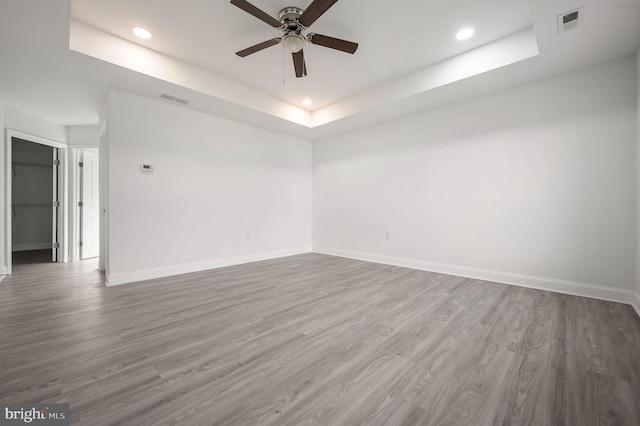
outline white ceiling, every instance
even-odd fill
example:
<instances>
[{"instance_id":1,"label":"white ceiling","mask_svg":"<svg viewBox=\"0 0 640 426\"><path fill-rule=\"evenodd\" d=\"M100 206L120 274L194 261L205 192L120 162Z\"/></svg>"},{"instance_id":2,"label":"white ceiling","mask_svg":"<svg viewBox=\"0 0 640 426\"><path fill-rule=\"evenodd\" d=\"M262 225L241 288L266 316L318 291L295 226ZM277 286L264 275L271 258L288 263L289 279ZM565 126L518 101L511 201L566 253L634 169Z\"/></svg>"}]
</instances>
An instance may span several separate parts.
<instances>
[{"instance_id":1,"label":"white ceiling","mask_svg":"<svg viewBox=\"0 0 640 426\"><path fill-rule=\"evenodd\" d=\"M233 52L279 35L277 30L223 0L135 0L0 0L0 102L65 125L96 125L100 106L109 87L155 98L162 91L191 100L190 108L279 131L312 139L356 128L367 124L625 56L633 54L640 48L640 0L462 0L454 2L444 0L388 2L365 0L341 0L311 26L311 31L358 42L360 46L355 56L314 45L304 48L309 77L295 79L290 56L285 57L283 87L283 51L278 45L241 59ZM172 67L174 73L183 69L210 81L210 87L186 77L164 78L163 70L146 73L117 61L106 62L105 49L89 56L69 50L70 25L77 20L105 33L115 43L134 42L161 54L171 64L189 64L189 68ZM496 59L481 55L497 54L490 47L533 24L539 55L524 55L519 61L485 72L471 73L438 85L420 87L419 81L445 63L465 57L481 63ZM559 36L556 25L557 15L585 5L582 27ZM275 16L282 7L293 5L289 0L252 0L255 5ZM476 37L464 42L454 40L455 31L467 25L476 28ZM132 26L144 26L154 33L153 39L143 42L130 33ZM318 125L305 125L303 120L289 120L280 112L287 107ZM300 103L304 97L315 100L307 114ZM311 0L302 0L297 6L306 7Z\"/></svg>"},{"instance_id":2,"label":"white ceiling","mask_svg":"<svg viewBox=\"0 0 640 426\"><path fill-rule=\"evenodd\" d=\"M226 1L214 0L192 0L178 3L174 0L72 0L72 17L101 30L197 66L295 105L302 106L301 101L307 97L315 101L310 109L317 109L348 97L384 82L401 77L445 59L532 26L527 0L406 0L399 2L360 0L340 0L312 25L309 31L358 42L359 49L354 56L319 46L306 45L305 54L309 75L300 79L295 79L291 54L285 55L281 46L275 46L244 58L237 57L234 52L281 35L281 31L273 28ZM306 7L312 0L250 0L274 18L286 6ZM457 31L468 26L476 28L476 36L469 40L459 41L454 38ZM139 25L150 30L155 37L145 42L134 35L131 29Z\"/></svg>"}]
</instances>

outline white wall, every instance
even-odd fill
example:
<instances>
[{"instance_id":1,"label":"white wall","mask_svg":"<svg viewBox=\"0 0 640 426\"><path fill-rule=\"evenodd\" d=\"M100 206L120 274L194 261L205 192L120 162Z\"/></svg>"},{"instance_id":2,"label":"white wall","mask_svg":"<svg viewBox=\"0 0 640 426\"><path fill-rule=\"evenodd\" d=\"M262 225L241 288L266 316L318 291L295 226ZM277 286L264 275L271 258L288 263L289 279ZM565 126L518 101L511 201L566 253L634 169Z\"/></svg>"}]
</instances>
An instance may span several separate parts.
<instances>
[{"instance_id":1,"label":"white wall","mask_svg":"<svg viewBox=\"0 0 640 426\"><path fill-rule=\"evenodd\" d=\"M7 235L7 229L5 213L6 209L5 201L7 188L7 183L5 165L6 164L5 153L7 147L5 143L6 132L4 122L4 113L5 109L4 105L0 103L0 177L2 184L0 184L0 275L4 275L7 274L9 269L7 263L8 258L7 251L8 246Z\"/></svg>"},{"instance_id":2,"label":"white wall","mask_svg":"<svg viewBox=\"0 0 640 426\"><path fill-rule=\"evenodd\" d=\"M68 145L72 146L91 147L99 147L99 130L98 126L67 126L67 137Z\"/></svg>"},{"instance_id":3,"label":"white wall","mask_svg":"<svg viewBox=\"0 0 640 426\"><path fill-rule=\"evenodd\" d=\"M414 115L314 143L313 202L313 244L316 251L608 299L630 302L635 280L635 200L636 97L634 60L630 58Z\"/></svg>"},{"instance_id":4,"label":"white wall","mask_svg":"<svg viewBox=\"0 0 640 426\"><path fill-rule=\"evenodd\" d=\"M109 187L108 182L108 163L109 153L107 123L107 118L109 107L109 98L107 95L100 109L99 120L99 169L100 201L100 217L99 221L100 231L99 237L100 241L99 260L99 264L98 269L105 272L110 269L108 266L108 217L107 212Z\"/></svg>"},{"instance_id":5,"label":"white wall","mask_svg":"<svg viewBox=\"0 0 640 426\"><path fill-rule=\"evenodd\" d=\"M636 187L636 233L637 237L636 242L636 290L634 306L639 316L640 314L640 49L636 57L636 74L637 96L637 121L636 152L636 180L637 178Z\"/></svg>"},{"instance_id":6,"label":"white wall","mask_svg":"<svg viewBox=\"0 0 640 426\"><path fill-rule=\"evenodd\" d=\"M14 130L35 136L66 144L67 142L67 131L66 127L60 124L49 121L33 115L10 107L5 107L5 128Z\"/></svg>"},{"instance_id":7,"label":"white wall","mask_svg":"<svg viewBox=\"0 0 640 426\"><path fill-rule=\"evenodd\" d=\"M111 91L107 113L108 153L108 280L110 285L248 261L310 251L311 247L311 142L275 133L196 112L177 106L116 91ZM151 175L139 170L140 163L151 163L155 169Z\"/></svg>"},{"instance_id":8,"label":"white wall","mask_svg":"<svg viewBox=\"0 0 640 426\"><path fill-rule=\"evenodd\" d=\"M49 121L6 105L0 105L0 128L2 131L0 138L2 145L2 153L0 156L0 175L3 183L2 187L6 187L6 151L10 145L6 139L6 130L8 129L20 132L24 134L42 138L65 144L67 143L67 130L63 125ZM0 217L2 220L0 223L0 255L0 274L6 273L9 269L10 255L6 248L8 232L6 218L5 192L3 192L0 201ZM64 246L66 242L66 235L62 241ZM64 234L64 227L62 231Z\"/></svg>"}]
</instances>

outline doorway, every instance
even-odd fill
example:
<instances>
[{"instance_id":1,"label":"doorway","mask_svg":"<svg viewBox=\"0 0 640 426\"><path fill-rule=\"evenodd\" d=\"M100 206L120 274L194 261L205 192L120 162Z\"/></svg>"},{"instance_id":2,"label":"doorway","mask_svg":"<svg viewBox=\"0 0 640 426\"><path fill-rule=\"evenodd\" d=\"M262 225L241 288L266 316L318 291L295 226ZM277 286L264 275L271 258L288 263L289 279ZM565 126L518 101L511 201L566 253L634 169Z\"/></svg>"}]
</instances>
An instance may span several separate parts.
<instances>
[{"instance_id":1,"label":"doorway","mask_svg":"<svg viewBox=\"0 0 640 426\"><path fill-rule=\"evenodd\" d=\"M24 139L13 137L12 142L12 201L11 205L12 223L12 264L51 262L56 262L60 259L59 250L59 238L58 219L60 215L59 184L59 152L58 148L33 142Z\"/></svg>"},{"instance_id":2,"label":"doorway","mask_svg":"<svg viewBox=\"0 0 640 426\"><path fill-rule=\"evenodd\" d=\"M99 162L98 149L87 149L78 150L77 156L78 158L77 188L78 200L78 214L79 258L83 260L99 256L99 235L100 231L99 220L100 213L99 206Z\"/></svg>"},{"instance_id":3,"label":"doorway","mask_svg":"<svg viewBox=\"0 0 640 426\"><path fill-rule=\"evenodd\" d=\"M6 150L5 222L4 227L6 232L5 247L5 262L7 273L11 275L14 264L52 262L64 262L69 257L65 255L66 239L66 219L67 215L66 202L67 197L66 186L66 145L46 139L7 129Z\"/></svg>"}]
</instances>

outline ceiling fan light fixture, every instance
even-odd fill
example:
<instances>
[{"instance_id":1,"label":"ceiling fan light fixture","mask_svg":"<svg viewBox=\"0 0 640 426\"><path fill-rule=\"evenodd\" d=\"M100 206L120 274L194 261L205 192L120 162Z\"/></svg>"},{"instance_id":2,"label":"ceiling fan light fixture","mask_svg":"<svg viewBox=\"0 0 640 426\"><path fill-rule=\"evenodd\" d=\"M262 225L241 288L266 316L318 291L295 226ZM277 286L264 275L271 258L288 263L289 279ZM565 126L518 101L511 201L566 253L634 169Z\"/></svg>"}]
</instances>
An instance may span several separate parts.
<instances>
[{"instance_id":1,"label":"ceiling fan light fixture","mask_svg":"<svg viewBox=\"0 0 640 426\"><path fill-rule=\"evenodd\" d=\"M292 53L296 53L302 50L305 44L306 40L302 35L294 33L288 33L282 37L281 42L285 49L286 49Z\"/></svg>"}]
</instances>

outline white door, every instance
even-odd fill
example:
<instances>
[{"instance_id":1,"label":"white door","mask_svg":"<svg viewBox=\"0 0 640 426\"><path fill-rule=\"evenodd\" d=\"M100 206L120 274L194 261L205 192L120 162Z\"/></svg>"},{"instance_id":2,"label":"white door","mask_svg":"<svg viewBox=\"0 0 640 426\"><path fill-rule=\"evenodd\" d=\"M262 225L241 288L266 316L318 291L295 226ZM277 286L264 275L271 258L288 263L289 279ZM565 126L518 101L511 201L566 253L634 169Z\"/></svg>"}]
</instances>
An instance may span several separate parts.
<instances>
[{"instance_id":1,"label":"white door","mask_svg":"<svg viewBox=\"0 0 640 426\"><path fill-rule=\"evenodd\" d=\"M80 242L80 259L86 259L99 256L99 167L98 154L93 152L85 151L82 154L82 166L80 169Z\"/></svg>"}]
</instances>

